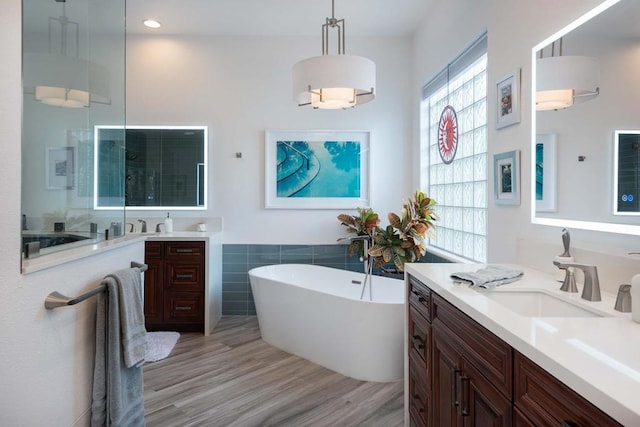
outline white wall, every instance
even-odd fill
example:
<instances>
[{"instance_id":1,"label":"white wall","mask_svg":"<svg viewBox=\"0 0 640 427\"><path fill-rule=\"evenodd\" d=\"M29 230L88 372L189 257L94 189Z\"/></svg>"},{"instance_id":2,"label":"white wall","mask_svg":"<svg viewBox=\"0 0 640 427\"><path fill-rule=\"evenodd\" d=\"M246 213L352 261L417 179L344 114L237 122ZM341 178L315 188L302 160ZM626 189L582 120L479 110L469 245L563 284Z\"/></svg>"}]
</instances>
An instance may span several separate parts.
<instances>
[{"instance_id":1,"label":"white wall","mask_svg":"<svg viewBox=\"0 0 640 427\"><path fill-rule=\"evenodd\" d=\"M291 92L291 67L299 60L320 54L319 38L265 37L238 37L228 38L132 36L128 38L127 124L196 124L210 126L210 173L212 185L208 215L224 217L224 243L332 244L344 233L335 216L346 210L264 210L264 129L350 129L371 131L371 172L372 205L385 219L387 212L400 210L403 199L411 194L409 149L411 141L410 82L410 40L401 38L349 39L349 53L370 58L377 63L377 95L375 101L350 110L324 111L295 106ZM202 213L174 212L173 217L202 216ZM133 216L154 215L149 213L133 212ZM235 158L235 152L242 152L242 159Z\"/></svg>"}]
</instances>

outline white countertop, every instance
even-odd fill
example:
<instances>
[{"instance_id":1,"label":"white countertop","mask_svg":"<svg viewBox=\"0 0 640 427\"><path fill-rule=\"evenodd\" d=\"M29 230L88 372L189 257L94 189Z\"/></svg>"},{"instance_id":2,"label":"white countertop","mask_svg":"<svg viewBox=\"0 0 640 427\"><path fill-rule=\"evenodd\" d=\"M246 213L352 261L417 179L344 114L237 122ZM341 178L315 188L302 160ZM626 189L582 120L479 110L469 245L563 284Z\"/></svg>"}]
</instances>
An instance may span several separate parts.
<instances>
[{"instance_id":1,"label":"white countertop","mask_svg":"<svg viewBox=\"0 0 640 427\"><path fill-rule=\"evenodd\" d=\"M88 244L81 241L76 245L72 244L66 245L64 250L54 250L50 252L46 248L41 251L42 254L38 257L22 260L22 274L27 274L57 266L64 263L95 255L119 248L123 246L146 240L157 240L161 241L172 240L206 240L222 231L216 230L203 232L191 231L181 231L170 233L129 233L122 237L109 240L104 240L98 241ZM70 232L68 234L80 234L82 233Z\"/></svg>"},{"instance_id":2,"label":"white countertop","mask_svg":"<svg viewBox=\"0 0 640 427\"><path fill-rule=\"evenodd\" d=\"M602 293L602 302L591 302L582 300L579 294L570 294L559 291L561 283L555 281L551 275L523 267L510 265L524 271L524 277L516 282L500 286L498 291L536 289L541 289L582 306L595 308L611 317L523 317L483 295L491 290L475 290L463 284L457 284L450 278L450 274L463 271L475 271L485 266L480 264L426 264L407 264L405 271L422 281L434 291L486 328L625 426L640 426L640 324L632 321L630 313L621 313L613 310L616 295ZM583 290L579 283L578 290Z\"/></svg>"}]
</instances>

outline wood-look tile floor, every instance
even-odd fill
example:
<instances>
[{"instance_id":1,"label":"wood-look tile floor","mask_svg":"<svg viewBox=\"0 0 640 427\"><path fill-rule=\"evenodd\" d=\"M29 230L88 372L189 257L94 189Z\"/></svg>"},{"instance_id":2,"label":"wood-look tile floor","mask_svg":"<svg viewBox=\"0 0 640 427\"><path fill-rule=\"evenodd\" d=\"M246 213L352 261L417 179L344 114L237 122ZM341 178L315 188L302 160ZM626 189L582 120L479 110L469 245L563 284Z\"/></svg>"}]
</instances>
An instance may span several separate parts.
<instances>
[{"instance_id":1,"label":"wood-look tile floor","mask_svg":"<svg viewBox=\"0 0 640 427\"><path fill-rule=\"evenodd\" d=\"M218 324L213 334L208 337L194 333L183 333L168 359L144 365L144 392L147 427L166 426L236 426L240 427L263 426L369 426L390 427L403 425L403 381L388 383L363 382L346 377L301 358L272 347L261 339L257 319L253 317L224 317Z\"/></svg>"}]
</instances>

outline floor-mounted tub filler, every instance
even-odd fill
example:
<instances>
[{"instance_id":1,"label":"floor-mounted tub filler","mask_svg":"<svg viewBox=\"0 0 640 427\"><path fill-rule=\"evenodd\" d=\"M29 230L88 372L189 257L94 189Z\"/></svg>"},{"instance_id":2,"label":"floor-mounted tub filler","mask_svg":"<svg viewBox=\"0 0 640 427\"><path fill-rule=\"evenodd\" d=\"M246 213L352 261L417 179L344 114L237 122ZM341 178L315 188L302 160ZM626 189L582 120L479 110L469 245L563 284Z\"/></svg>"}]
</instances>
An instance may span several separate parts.
<instances>
[{"instance_id":1,"label":"floor-mounted tub filler","mask_svg":"<svg viewBox=\"0 0 640 427\"><path fill-rule=\"evenodd\" d=\"M370 280L372 300L369 300L369 291L360 299L365 274L314 265L292 264L282 264L253 268L249 273L262 338L268 343L287 352L297 355L344 375L364 381L388 382L403 379L404 281L373 275Z\"/></svg>"}]
</instances>

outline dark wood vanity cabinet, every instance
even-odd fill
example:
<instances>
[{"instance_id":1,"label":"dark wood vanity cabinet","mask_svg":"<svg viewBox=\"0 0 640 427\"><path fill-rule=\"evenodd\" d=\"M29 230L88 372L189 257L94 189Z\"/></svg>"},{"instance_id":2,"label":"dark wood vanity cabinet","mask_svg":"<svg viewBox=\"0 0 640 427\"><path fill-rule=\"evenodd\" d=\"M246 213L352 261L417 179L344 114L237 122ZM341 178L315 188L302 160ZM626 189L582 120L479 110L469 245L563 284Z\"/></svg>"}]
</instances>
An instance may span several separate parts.
<instances>
[{"instance_id":1,"label":"dark wood vanity cabinet","mask_svg":"<svg viewBox=\"0 0 640 427\"><path fill-rule=\"evenodd\" d=\"M148 266L145 276L144 286L145 290L145 321L147 330L204 331L205 273L205 243L200 241L150 241L145 243L145 262Z\"/></svg>"},{"instance_id":2,"label":"dark wood vanity cabinet","mask_svg":"<svg viewBox=\"0 0 640 427\"><path fill-rule=\"evenodd\" d=\"M564 421L567 426L620 426L614 420L531 361L413 277L409 275L408 334L409 371L408 380L410 426L452 426L561 426Z\"/></svg>"},{"instance_id":3,"label":"dark wood vanity cabinet","mask_svg":"<svg viewBox=\"0 0 640 427\"><path fill-rule=\"evenodd\" d=\"M408 379L409 383L409 399L410 405L409 409L413 426L431 426L430 409L432 405L431 400L431 341L431 316L430 312L431 302L431 293L428 288L414 278L410 278L409 284L410 288L409 297L409 323L408 327L409 341L409 354L410 374Z\"/></svg>"}]
</instances>

